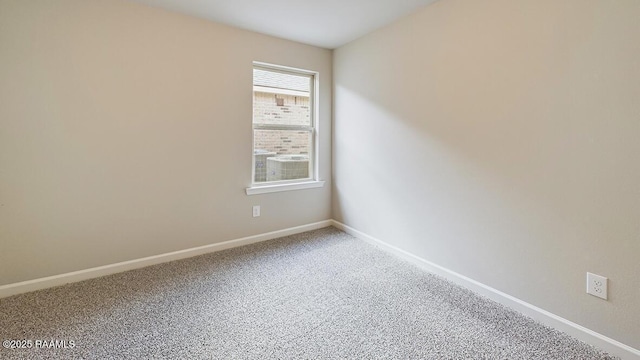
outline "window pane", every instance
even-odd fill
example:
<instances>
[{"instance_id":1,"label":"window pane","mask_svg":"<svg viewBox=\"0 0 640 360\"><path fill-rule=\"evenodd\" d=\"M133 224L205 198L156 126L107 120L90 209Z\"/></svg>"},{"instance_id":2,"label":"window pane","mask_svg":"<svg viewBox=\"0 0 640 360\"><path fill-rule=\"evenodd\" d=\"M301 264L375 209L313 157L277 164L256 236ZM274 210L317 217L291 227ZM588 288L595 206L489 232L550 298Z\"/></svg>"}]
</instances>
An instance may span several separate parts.
<instances>
[{"instance_id":1,"label":"window pane","mask_svg":"<svg viewBox=\"0 0 640 360\"><path fill-rule=\"evenodd\" d=\"M270 71L256 68L254 71L253 83L254 87L253 112L253 123L259 125L267 124L280 125L288 125L311 126L310 96L311 76L298 74L284 73L277 71Z\"/></svg>"},{"instance_id":2,"label":"window pane","mask_svg":"<svg viewBox=\"0 0 640 360\"><path fill-rule=\"evenodd\" d=\"M314 127L313 110L313 92L314 74L289 70L284 68L256 65L253 70L253 88L254 166L254 183L303 179L313 179L313 164L314 157L313 140Z\"/></svg>"},{"instance_id":3,"label":"window pane","mask_svg":"<svg viewBox=\"0 0 640 360\"><path fill-rule=\"evenodd\" d=\"M257 128L254 132L254 150L255 182L275 181L297 179L304 179L310 177L310 151L312 147L312 141L311 131L299 130L258 130Z\"/></svg>"}]
</instances>

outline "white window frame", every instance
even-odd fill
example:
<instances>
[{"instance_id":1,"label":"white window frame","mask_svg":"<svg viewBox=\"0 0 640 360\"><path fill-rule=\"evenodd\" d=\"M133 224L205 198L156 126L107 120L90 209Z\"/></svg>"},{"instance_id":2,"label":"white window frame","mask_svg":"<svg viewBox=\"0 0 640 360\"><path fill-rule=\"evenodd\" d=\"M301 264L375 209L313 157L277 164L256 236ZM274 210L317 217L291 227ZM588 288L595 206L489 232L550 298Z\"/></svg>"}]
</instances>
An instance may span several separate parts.
<instances>
[{"instance_id":1,"label":"white window frame","mask_svg":"<svg viewBox=\"0 0 640 360\"><path fill-rule=\"evenodd\" d=\"M252 69L261 69L274 72L279 72L287 74L302 75L310 77L310 90L309 94L310 106L310 126L264 125L260 125L256 126L253 122L253 112L252 110L251 143L251 186L246 189L247 195L251 195L284 191L288 191L322 187L325 181L320 181L318 177L319 171L318 160L319 156L318 125L317 119L318 119L317 105L318 99L318 72L260 62L253 62ZM255 146L254 129L275 130L298 130L309 131L310 135L309 174L308 178L275 181L255 182L255 158L254 154ZM252 92L259 91L264 91L258 86L253 86L253 76L252 79Z\"/></svg>"}]
</instances>

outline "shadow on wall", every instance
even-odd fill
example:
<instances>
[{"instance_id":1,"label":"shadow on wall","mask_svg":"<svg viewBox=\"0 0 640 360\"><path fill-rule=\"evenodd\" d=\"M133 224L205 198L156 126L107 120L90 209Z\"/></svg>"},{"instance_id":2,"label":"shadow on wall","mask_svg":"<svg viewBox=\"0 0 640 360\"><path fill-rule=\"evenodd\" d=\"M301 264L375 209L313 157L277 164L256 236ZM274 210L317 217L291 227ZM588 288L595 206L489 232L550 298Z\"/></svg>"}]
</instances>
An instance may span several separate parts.
<instances>
[{"instance_id":1,"label":"shadow on wall","mask_svg":"<svg viewBox=\"0 0 640 360\"><path fill-rule=\"evenodd\" d=\"M510 221L495 219L502 225L522 230L543 229L545 224L561 222L556 229L575 241L609 235L619 221L620 205L632 213L638 210L629 196L637 190L636 179L639 170L636 141L639 125L631 114L637 105L631 107L610 91L626 72L619 69L601 69L601 47L610 48L615 45L598 42L593 15L585 12L582 19L570 16L570 7L565 6L556 14L521 12L508 24L497 22L479 28L463 23L463 17L450 18L445 28L427 34L428 51L417 50L414 41L383 43L388 50L383 55L366 43L380 41L367 38L336 52L336 116L337 150L342 154L337 160L365 174L361 180L377 183L376 188L394 192L402 182L414 184L406 199L394 201L399 209L420 211L421 205L408 206L420 191L431 200L435 194L423 186L438 188L436 199L447 193L460 205L472 200L485 200L477 210L481 214L502 200L507 214L521 214L523 222L517 227ZM458 217L471 210L466 206L438 210L436 216ZM362 51L357 56L376 60L353 63L346 53ZM586 78L584 73L601 73L609 71L613 77ZM397 211L385 205L379 220ZM402 36L403 29L396 25L386 31ZM463 41L450 42L439 39L463 36ZM603 184L611 184L617 191L603 191ZM600 223L596 228L585 227L584 223ZM548 27L540 28L538 22L548 23ZM616 54L614 48L604 54ZM343 214L338 200L337 211ZM339 180L335 190L341 192ZM350 124L341 123L348 117Z\"/></svg>"},{"instance_id":2,"label":"shadow on wall","mask_svg":"<svg viewBox=\"0 0 640 360\"><path fill-rule=\"evenodd\" d=\"M610 276L629 282L630 271L640 272L633 254L640 253L637 219L640 215L640 122L636 121L640 106L631 95L640 91L637 67L637 46L618 35L640 31L623 9L586 7L576 14L574 4L511 3L496 1L486 6L445 2L334 51L335 116L334 131L334 218L349 225L447 267L549 309L562 309L568 318L583 318L579 308L569 303L582 290L582 276L589 267L609 269ZM535 265L522 259L544 259L546 267L564 276L557 280L548 272L536 274ZM634 300L630 292L618 292L609 303L631 304ZM561 295L552 297L532 293L532 287ZM532 278L532 284L515 280Z\"/></svg>"}]
</instances>

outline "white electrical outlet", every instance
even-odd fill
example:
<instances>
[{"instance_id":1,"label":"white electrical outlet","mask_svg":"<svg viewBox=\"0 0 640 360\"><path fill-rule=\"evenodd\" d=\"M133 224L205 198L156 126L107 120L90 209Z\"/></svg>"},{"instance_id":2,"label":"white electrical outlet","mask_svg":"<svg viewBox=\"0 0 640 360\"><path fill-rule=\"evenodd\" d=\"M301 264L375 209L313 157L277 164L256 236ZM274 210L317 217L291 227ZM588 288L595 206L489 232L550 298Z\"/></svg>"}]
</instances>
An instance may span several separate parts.
<instances>
[{"instance_id":1,"label":"white electrical outlet","mask_svg":"<svg viewBox=\"0 0 640 360\"><path fill-rule=\"evenodd\" d=\"M594 274L587 272L587 293L606 300L607 298L607 284L608 278Z\"/></svg>"},{"instance_id":2,"label":"white electrical outlet","mask_svg":"<svg viewBox=\"0 0 640 360\"><path fill-rule=\"evenodd\" d=\"M259 217L260 215L260 205L257 205L253 206L253 217Z\"/></svg>"}]
</instances>

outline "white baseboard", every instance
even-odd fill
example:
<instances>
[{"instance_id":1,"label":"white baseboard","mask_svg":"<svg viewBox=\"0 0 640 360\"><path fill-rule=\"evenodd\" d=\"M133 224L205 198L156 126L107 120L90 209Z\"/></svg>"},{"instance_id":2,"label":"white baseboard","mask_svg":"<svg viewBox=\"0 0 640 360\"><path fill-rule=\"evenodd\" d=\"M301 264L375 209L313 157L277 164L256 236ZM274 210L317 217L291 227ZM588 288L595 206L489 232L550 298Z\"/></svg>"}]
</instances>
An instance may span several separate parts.
<instances>
[{"instance_id":1,"label":"white baseboard","mask_svg":"<svg viewBox=\"0 0 640 360\"><path fill-rule=\"evenodd\" d=\"M584 327L512 296L426 260L355 229L337 221L332 220L333 226L363 240L411 262L425 270L443 277L474 292L522 313L539 322L568 334L580 340L624 359L633 360L640 360L640 350L636 349Z\"/></svg>"},{"instance_id":2,"label":"white baseboard","mask_svg":"<svg viewBox=\"0 0 640 360\"><path fill-rule=\"evenodd\" d=\"M333 225L332 219L290 228L232 240L192 248L123 262L57 275L0 286L0 298L2 298L23 293L52 287L94 278L135 269L157 264L191 257L273 239L281 237L321 228Z\"/></svg>"}]
</instances>

